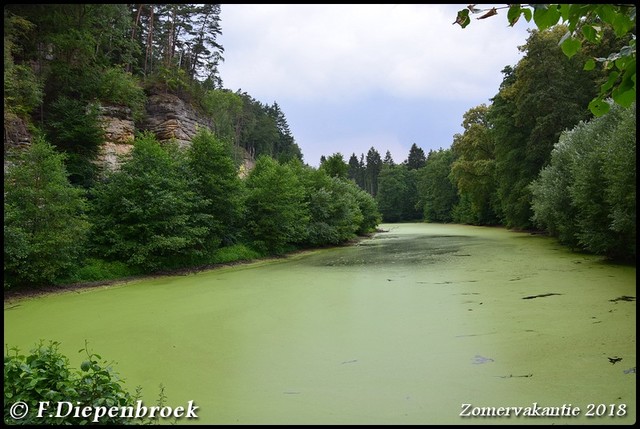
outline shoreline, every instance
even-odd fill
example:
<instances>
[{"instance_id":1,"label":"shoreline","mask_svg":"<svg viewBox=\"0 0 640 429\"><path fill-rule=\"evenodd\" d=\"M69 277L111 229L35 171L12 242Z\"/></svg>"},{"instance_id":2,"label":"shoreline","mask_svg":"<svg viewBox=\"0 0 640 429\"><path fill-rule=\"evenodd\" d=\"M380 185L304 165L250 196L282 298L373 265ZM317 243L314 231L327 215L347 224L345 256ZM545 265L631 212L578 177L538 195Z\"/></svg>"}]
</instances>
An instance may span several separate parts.
<instances>
[{"instance_id":1,"label":"shoreline","mask_svg":"<svg viewBox=\"0 0 640 429\"><path fill-rule=\"evenodd\" d=\"M366 235L357 237L342 244L312 248L299 249L282 255L271 256L267 256L259 258L233 261L224 263L204 265L173 270L107 280L101 280L90 282L83 282L54 286L44 286L36 288L4 291L4 302L5 310L12 307L17 303L23 300L43 297L62 293L73 292L79 293L83 291L94 289L99 287L120 285L139 280L152 279L175 276L181 276L199 273L201 272L262 262L281 260L320 250L357 245L361 240L372 238L374 234L388 231L377 229L376 231Z\"/></svg>"}]
</instances>

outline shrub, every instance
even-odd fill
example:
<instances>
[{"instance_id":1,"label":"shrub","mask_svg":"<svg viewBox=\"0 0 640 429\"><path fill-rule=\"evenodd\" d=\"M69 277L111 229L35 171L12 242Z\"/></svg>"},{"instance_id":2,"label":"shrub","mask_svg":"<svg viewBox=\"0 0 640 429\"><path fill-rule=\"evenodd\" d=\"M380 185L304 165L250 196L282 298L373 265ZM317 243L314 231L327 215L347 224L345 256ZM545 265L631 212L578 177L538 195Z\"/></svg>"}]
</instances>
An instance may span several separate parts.
<instances>
[{"instance_id":1,"label":"shrub","mask_svg":"<svg viewBox=\"0 0 640 429\"><path fill-rule=\"evenodd\" d=\"M67 284L85 282L92 282L119 279L142 274L139 270L129 267L125 263L118 261L106 261L101 259L89 258L85 260L83 265L75 270L67 277L60 280L59 284Z\"/></svg>"},{"instance_id":2,"label":"shrub","mask_svg":"<svg viewBox=\"0 0 640 429\"><path fill-rule=\"evenodd\" d=\"M256 259L262 256L261 254L254 250L253 250L242 244L234 245L217 249L213 256L211 263L218 264L240 261Z\"/></svg>"},{"instance_id":3,"label":"shrub","mask_svg":"<svg viewBox=\"0 0 640 429\"><path fill-rule=\"evenodd\" d=\"M65 417L57 417L49 412L42 413L42 417L37 417L38 406L41 401L48 401L51 405L60 402L69 402L80 407L90 406L92 407L133 406L137 398L126 391L119 376L99 355L91 353L86 347L79 352L84 352L88 358L82 363L80 371L70 369L69 359L58 350L60 342L51 341L45 346L42 340L29 355L22 355L16 347L7 350L4 363L4 423L26 425L40 424L44 425L77 424L87 424L87 418L75 417L73 413ZM10 413L11 405L21 401L26 403L30 410L23 419L13 419ZM129 424L134 423L133 419L105 416L99 419L100 424Z\"/></svg>"}]
</instances>

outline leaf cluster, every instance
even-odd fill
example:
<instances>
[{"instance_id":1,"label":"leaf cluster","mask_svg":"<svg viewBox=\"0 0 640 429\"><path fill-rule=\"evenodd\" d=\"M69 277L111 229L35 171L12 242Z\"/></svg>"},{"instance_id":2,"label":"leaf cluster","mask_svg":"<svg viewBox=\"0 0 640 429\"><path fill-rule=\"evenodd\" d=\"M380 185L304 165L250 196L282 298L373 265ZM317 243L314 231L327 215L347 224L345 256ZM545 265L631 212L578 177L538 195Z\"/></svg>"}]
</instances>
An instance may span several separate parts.
<instances>
[{"instance_id":1,"label":"leaf cluster","mask_svg":"<svg viewBox=\"0 0 640 429\"><path fill-rule=\"evenodd\" d=\"M502 7L493 7L489 9L481 9L471 5L459 11L454 22L464 28L471 23L470 14L484 14L476 19L484 19L498 14L498 9L507 9L507 19L510 26L514 26L522 16L528 22L533 20L538 29L542 31L560 23L567 25L567 31L563 38L559 41L559 45L566 56L570 58L583 49L585 43L600 44L607 28L612 28L616 36L624 41L625 45L617 52L611 52L607 57L594 57L585 61L584 70L593 70L598 62L608 74L608 78L600 88L599 94L590 102L589 107L594 115L601 116L609 110L609 104L605 101L609 96L618 104L628 108L636 99L636 39L635 34L636 6L632 4L534 4L528 5L512 4Z\"/></svg>"},{"instance_id":2,"label":"leaf cluster","mask_svg":"<svg viewBox=\"0 0 640 429\"><path fill-rule=\"evenodd\" d=\"M111 364L103 360L100 355L91 352L86 345L78 352L86 354L86 360L82 362L80 370L73 370L70 366L69 359L59 351L60 342L51 341L46 345L41 341L27 355L21 354L18 348L7 348L4 361L4 423L26 425L58 425L69 424L76 425L87 424L87 418L75 417L73 413L64 417L56 417L55 413L44 412L40 418L37 414L40 402L48 401L51 407L60 402L68 402L81 408L86 406L121 407L134 405L136 398L125 389L124 382L114 370ZM29 405L29 412L23 419L15 420L9 413L11 405L21 401ZM134 419L118 417L110 417L106 415L99 420L100 424L118 425L135 423Z\"/></svg>"}]
</instances>

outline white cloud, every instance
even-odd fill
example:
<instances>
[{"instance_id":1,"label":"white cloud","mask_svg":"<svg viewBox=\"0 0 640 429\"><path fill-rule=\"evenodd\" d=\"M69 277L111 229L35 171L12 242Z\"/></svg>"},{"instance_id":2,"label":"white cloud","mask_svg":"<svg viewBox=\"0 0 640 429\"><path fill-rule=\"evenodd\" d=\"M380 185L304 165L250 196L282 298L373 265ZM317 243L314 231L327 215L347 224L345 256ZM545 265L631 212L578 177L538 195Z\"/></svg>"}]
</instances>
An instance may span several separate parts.
<instances>
[{"instance_id":1,"label":"white cloud","mask_svg":"<svg viewBox=\"0 0 640 429\"><path fill-rule=\"evenodd\" d=\"M457 11L465 5L381 4L349 5L336 4L258 5L226 4L222 6L222 35L220 40L225 49L225 61L220 68L225 87L235 90L240 88L263 102L287 99L298 100L339 101L379 93L402 98L469 99L487 98L494 95L502 77L500 70L506 65L514 65L520 57L517 47L525 42L527 35L524 25L508 28L505 13L480 21L474 20L465 30L453 24Z\"/></svg>"}]
</instances>

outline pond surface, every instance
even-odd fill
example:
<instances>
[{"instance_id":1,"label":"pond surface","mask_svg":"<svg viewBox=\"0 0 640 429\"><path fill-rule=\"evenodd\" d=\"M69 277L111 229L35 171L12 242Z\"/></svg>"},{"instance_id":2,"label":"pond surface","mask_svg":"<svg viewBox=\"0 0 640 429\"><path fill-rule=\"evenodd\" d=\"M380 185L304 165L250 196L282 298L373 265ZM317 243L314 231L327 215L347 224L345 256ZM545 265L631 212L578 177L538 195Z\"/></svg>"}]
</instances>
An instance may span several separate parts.
<instances>
[{"instance_id":1,"label":"pond surface","mask_svg":"<svg viewBox=\"0 0 640 429\"><path fill-rule=\"evenodd\" d=\"M548 238L496 228L431 224L382 224L386 230L354 246L308 252L284 259L220 269L189 275L144 280L4 304L4 342L27 352L40 339L61 341L61 349L78 368L85 339L93 351L111 361L131 392L142 385L145 405L154 405L162 382L169 406L185 406L191 399L197 404L200 424L632 424L636 418L636 267L607 264L597 257L569 252ZM580 407L577 417L460 417L465 403L470 413L489 407ZM607 407L606 416L588 418L585 413L601 404ZM624 417L607 417L612 404L617 413L625 405Z\"/></svg>"}]
</instances>

